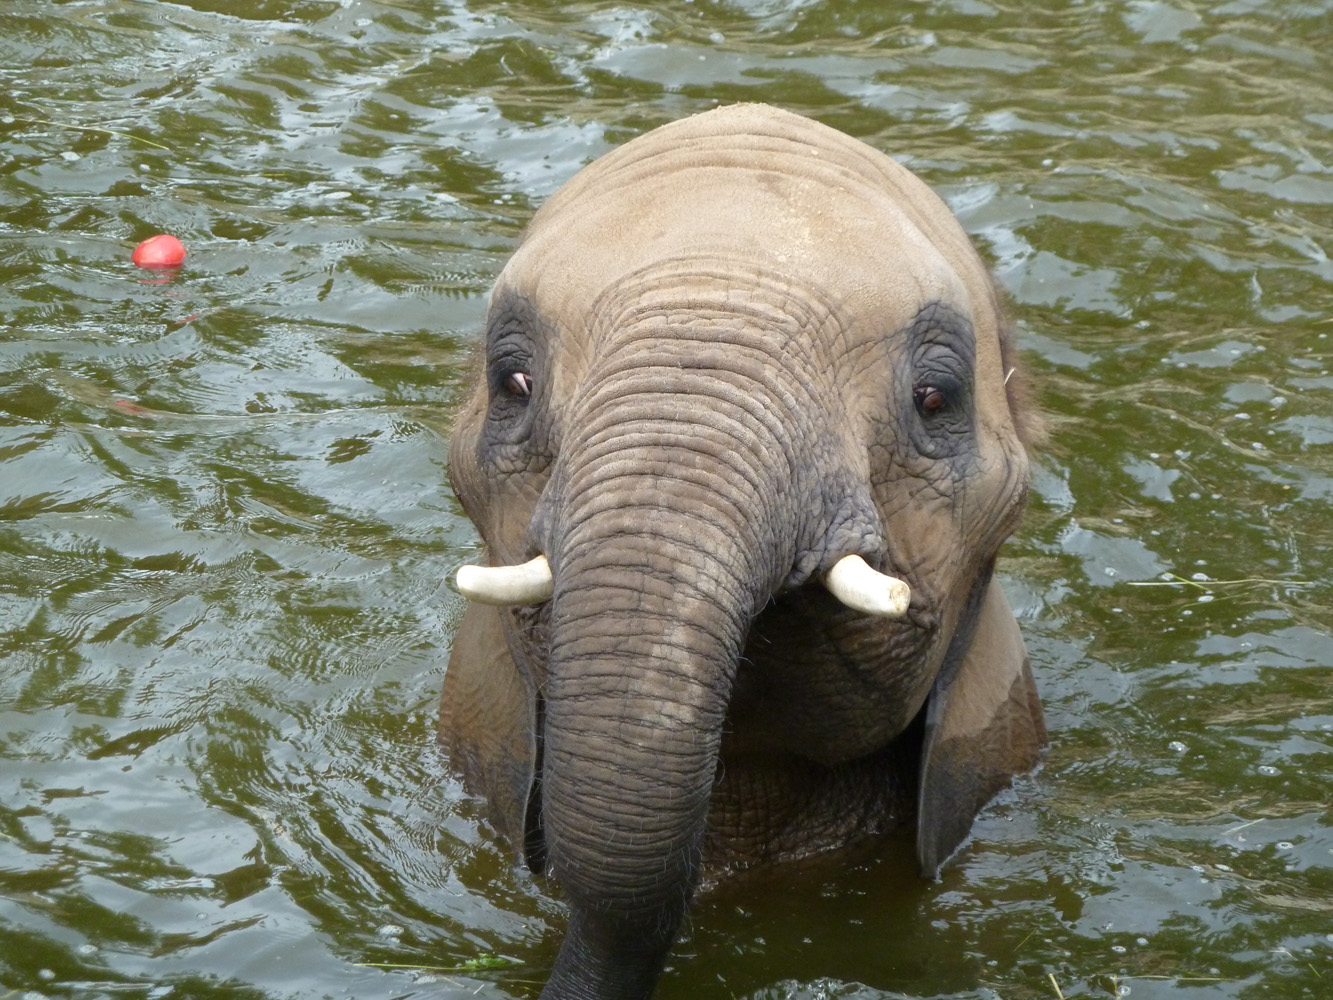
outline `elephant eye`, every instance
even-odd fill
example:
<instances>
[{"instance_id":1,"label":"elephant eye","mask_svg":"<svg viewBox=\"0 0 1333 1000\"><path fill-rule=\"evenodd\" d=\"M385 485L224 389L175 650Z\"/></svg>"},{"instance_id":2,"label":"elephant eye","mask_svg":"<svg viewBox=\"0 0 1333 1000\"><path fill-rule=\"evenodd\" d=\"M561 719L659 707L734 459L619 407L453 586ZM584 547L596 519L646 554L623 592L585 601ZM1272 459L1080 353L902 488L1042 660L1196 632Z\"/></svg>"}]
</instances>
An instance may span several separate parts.
<instances>
[{"instance_id":1,"label":"elephant eye","mask_svg":"<svg viewBox=\"0 0 1333 1000\"><path fill-rule=\"evenodd\" d=\"M923 415L937 413L946 408L948 404L948 399L944 391L931 384L919 384L913 388L913 395L916 406Z\"/></svg>"},{"instance_id":2,"label":"elephant eye","mask_svg":"<svg viewBox=\"0 0 1333 1000\"><path fill-rule=\"evenodd\" d=\"M507 376L503 384L506 390L514 396L526 399L531 396L533 382L531 376L524 372L514 372Z\"/></svg>"}]
</instances>

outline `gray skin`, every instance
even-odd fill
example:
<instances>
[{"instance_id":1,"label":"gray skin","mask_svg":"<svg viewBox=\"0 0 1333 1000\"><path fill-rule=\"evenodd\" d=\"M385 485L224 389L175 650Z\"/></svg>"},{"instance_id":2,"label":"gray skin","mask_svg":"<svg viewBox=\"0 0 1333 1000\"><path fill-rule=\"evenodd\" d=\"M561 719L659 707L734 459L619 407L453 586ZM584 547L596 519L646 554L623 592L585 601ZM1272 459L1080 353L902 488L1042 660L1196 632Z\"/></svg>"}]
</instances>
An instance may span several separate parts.
<instances>
[{"instance_id":1,"label":"gray skin","mask_svg":"<svg viewBox=\"0 0 1333 1000\"><path fill-rule=\"evenodd\" d=\"M977 810L1016 774L1034 767L1046 733L1022 638L992 572L999 546L1018 524L1029 486L1027 446L1039 433L989 273L941 200L897 162L828 127L766 106L736 105L677 122L639 137L581 171L538 212L493 290L475 389L455 424L450 479L494 566L545 555L553 571L554 596L534 606L469 605L454 641L442 699L441 740L471 789L487 797L495 823L530 868L554 876L569 903L569 926L543 998L648 998L700 876L825 850L914 821L920 870L931 875L966 837ZM844 607L819 584L820 575L850 553L911 585L911 608L900 621L870 616Z\"/></svg>"}]
</instances>

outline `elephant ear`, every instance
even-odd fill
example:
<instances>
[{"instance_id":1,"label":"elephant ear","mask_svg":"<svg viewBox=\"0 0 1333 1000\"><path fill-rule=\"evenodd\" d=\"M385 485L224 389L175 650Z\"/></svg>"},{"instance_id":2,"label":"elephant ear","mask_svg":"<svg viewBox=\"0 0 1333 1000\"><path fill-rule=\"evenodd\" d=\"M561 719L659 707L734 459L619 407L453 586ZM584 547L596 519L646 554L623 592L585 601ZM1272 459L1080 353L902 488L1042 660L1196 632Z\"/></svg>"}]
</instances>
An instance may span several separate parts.
<instances>
[{"instance_id":1,"label":"elephant ear","mask_svg":"<svg viewBox=\"0 0 1333 1000\"><path fill-rule=\"evenodd\" d=\"M537 699L530 683L516 667L506 642L500 608L469 602L455 635L444 680L438 738L469 791L486 798L491 820L520 857L527 852L529 803L533 800L537 768Z\"/></svg>"},{"instance_id":2,"label":"elephant ear","mask_svg":"<svg viewBox=\"0 0 1333 1000\"><path fill-rule=\"evenodd\" d=\"M917 853L921 873L932 878L968 836L976 813L1016 775L1034 768L1046 737L1042 712L1024 643L1008 602L997 582L991 579L983 587L973 615L971 633L959 635L952 650L929 698L924 731L918 809Z\"/></svg>"}]
</instances>

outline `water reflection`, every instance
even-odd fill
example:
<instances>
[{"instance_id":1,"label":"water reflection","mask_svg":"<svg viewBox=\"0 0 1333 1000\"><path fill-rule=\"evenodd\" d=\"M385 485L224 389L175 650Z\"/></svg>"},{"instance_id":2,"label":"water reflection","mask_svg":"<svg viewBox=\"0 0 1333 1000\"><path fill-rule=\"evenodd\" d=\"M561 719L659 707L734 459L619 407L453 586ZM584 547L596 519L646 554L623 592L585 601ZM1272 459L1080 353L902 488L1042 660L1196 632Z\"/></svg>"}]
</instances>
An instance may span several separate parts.
<instances>
[{"instance_id":1,"label":"water reflection","mask_svg":"<svg viewBox=\"0 0 1333 1000\"><path fill-rule=\"evenodd\" d=\"M979 821L974 846L936 885L919 883L885 850L722 889L701 901L661 994L769 997L1004 996L1318 997L1333 970L1329 604L1333 172L1328 0L1021 4L960 0L882 6L850 2L426 3L51 4L37 0L0 11L0 772L0 996L532 995L554 952L560 905L518 872L432 750L434 704L457 603L443 582L476 544L443 485L449 422L489 283L534 207L587 160L651 126L729 100L768 100L815 116L901 157L941 191L993 262L1013 304L1055 428L1027 526L1002 567L1036 662L1055 737L1047 766ZM127 261L134 242L161 230L184 238L191 256L175 281L150 285Z\"/></svg>"}]
</instances>

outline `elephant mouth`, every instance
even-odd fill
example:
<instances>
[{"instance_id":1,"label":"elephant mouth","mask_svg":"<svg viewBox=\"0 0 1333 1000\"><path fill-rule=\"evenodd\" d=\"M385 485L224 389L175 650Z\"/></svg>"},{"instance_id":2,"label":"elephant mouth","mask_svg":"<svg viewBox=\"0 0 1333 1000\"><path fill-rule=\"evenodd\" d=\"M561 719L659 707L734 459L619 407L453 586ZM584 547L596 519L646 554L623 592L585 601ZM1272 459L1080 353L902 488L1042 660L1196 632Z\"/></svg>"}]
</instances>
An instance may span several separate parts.
<instances>
[{"instance_id":1,"label":"elephant mouth","mask_svg":"<svg viewBox=\"0 0 1333 1000\"><path fill-rule=\"evenodd\" d=\"M878 674L890 665L919 664L929 659L944 628L944 615L922 591L914 588L912 598L901 615L891 617L866 615L835 601L824 588L807 584L775 596L754 620L745 647L745 658L757 666L765 663L777 652L794 662L803 658L814 664L828 659L844 664L846 669ZM805 641L796 643L795 635L808 636Z\"/></svg>"},{"instance_id":2,"label":"elephant mouth","mask_svg":"<svg viewBox=\"0 0 1333 1000\"><path fill-rule=\"evenodd\" d=\"M737 665L729 699L726 743L729 752L805 759L826 766L839 766L876 752L911 724L928 697L932 680L945 654L943 614L918 592L903 616L889 620L858 614L837 605L821 587L807 585L779 595L753 620Z\"/></svg>"}]
</instances>

